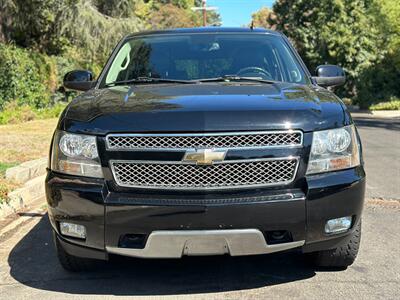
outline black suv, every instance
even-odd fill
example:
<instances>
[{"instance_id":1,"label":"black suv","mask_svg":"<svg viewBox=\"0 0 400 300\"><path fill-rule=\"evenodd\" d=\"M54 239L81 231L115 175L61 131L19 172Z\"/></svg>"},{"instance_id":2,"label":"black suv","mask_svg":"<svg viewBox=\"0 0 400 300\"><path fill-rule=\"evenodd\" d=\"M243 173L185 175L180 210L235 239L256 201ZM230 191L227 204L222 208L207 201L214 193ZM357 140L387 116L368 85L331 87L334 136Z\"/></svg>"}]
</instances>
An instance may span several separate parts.
<instances>
[{"instance_id":1,"label":"black suv","mask_svg":"<svg viewBox=\"0 0 400 300\"><path fill-rule=\"evenodd\" d=\"M341 67L330 65L319 66L313 78L285 36L277 32L260 29L201 28L146 32L129 35L120 41L97 80L93 80L92 72L80 70L69 72L64 79L64 89L85 91L73 100L62 114L53 138L46 187L49 214L59 259L64 268L75 271L91 267L97 260L107 260L110 254L147 258L179 258L185 255L208 255L229 254L233 256L263 254L292 249L312 253L318 266L345 267L353 263L359 249L365 182L360 139L351 117L342 101L325 87L343 84L346 78Z\"/></svg>"}]
</instances>

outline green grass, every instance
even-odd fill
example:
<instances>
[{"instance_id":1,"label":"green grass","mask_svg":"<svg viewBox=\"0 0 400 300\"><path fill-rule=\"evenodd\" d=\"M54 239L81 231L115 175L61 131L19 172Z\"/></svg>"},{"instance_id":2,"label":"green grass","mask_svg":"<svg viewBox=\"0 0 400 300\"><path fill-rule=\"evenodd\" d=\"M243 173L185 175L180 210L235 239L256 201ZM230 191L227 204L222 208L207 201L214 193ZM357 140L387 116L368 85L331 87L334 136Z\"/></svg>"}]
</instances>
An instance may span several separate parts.
<instances>
[{"instance_id":1,"label":"green grass","mask_svg":"<svg viewBox=\"0 0 400 300\"><path fill-rule=\"evenodd\" d=\"M376 104L370 106L370 110L400 110L400 99L395 99L388 102L383 102Z\"/></svg>"},{"instance_id":2,"label":"green grass","mask_svg":"<svg viewBox=\"0 0 400 300\"><path fill-rule=\"evenodd\" d=\"M6 170L9 168L16 166L19 163L8 163L0 162L0 178L4 178Z\"/></svg>"},{"instance_id":3,"label":"green grass","mask_svg":"<svg viewBox=\"0 0 400 300\"><path fill-rule=\"evenodd\" d=\"M3 111L0 112L0 125L11 124L16 124L34 120L48 119L53 118L58 118L61 113L64 109L67 104L65 103L58 103L53 106L47 108L39 109L32 108L26 105L22 106L17 105L14 101L11 103L7 104Z\"/></svg>"}]
</instances>

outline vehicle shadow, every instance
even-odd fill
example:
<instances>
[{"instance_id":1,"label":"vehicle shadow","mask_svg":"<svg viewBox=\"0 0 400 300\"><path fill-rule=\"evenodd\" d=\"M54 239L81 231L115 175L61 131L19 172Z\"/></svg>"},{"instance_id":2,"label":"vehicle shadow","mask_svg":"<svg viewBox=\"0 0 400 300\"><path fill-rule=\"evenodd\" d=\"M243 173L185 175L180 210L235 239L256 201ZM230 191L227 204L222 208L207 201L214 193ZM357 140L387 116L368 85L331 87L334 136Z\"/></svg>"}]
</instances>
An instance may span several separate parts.
<instances>
[{"instance_id":1,"label":"vehicle shadow","mask_svg":"<svg viewBox=\"0 0 400 300\"><path fill-rule=\"evenodd\" d=\"M37 289L75 294L128 295L165 295L188 294L244 290L263 287L306 279L315 276L315 269L309 265L302 254L296 252L275 254L259 256L233 258L228 256L204 257L193 257L176 260L144 260L119 257L111 257L111 263L106 263L94 272L80 273L71 273L64 271L58 263L53 245L50 225L46 214L37 225L13 248L8 258L11 276L19 282L27 286Z\"/></svg>"},{"instance_id":2,"label":"vehicle shadow","mask_svg":"<svg viewBox=\"0 0 400 300\"><path fill-rule=\"evenodd\" d=\"M362 127L369 128L377 128L391 130L396 131L400 131L400 119L398 118L386 119L381 119L370 117L360 117L356 116L358 117L353 117L354 120L357 126L357 127L362 128Z\"/></svg>"}]
</instances>

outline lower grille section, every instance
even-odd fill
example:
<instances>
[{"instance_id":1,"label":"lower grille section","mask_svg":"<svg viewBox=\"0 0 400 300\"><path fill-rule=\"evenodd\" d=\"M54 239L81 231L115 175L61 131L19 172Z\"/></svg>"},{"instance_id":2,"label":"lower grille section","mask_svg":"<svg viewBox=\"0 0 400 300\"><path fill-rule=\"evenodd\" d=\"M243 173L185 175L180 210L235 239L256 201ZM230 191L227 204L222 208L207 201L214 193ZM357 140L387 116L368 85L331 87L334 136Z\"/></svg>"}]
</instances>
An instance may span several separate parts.
<instances>
[{"instance_id":1,"label":"lower grille section","mask_svg":"<svg viewBox=\"0 0 400 300\"><path fill-rule=\"evenodd\" d=\"M212 165L199 165L187 163L177 162L125 161L111 161L111 166L115 181L118 185L128 187L164 189L192 189L190 190L213 189L242 188L258 186L283 185L291 183L295 178L298 162L298 158L285 158L283 159L271 159L228 161L217 162Z\"/></svg>"}]
</instances>

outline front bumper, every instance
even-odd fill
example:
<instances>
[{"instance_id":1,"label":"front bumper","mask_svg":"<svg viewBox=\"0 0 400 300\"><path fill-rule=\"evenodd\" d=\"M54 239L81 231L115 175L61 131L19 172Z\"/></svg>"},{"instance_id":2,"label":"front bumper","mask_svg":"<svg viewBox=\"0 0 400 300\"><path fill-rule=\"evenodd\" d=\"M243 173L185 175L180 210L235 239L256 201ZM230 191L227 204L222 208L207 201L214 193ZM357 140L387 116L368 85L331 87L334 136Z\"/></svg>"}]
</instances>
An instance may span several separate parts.
<instances>
[{"instance_id":1,"label":"front bumper","mask_svg":"<svg viewBox=\"0 0 400 300\"><path fill-rule=\"evenodd\" d=\"M258 189L239 194L218 193L212 194L168 194L115 192L109 189L104 181L98 179L80 178L48 172L46 187L49 215L52 226L67 252L80 257L107 259L109 253L140 257L179 257L183 255L210 255L215 254L246 255L268 253L301 247L304 252L308 252L334 248L349 237L355 224L360 221L364 199L365 173L361 166L353 169L306 177L302 188L285 190L271 189ZM324 234L324 227L327 220L344 216L353 216L353 226L348 232L335 235ZM60 235L59 224L62 220L86 226L87 237L84 241ZM278 243L268 242L268 232L284 231L289 233L291 239ZM123 242L126 236L142 237L142 242L132 246Z\"/></svg>"},{"instance_id":2,"label":"front bumper","mask_svg":"<svg viewBox=\"0 0 400 300\"><path fill-rule=\"evenodd\" d=\"M189 256L230 254L232 256L238 256L263 254L281 251L298 247L303 245L304 241L289 242L277 244L268 245L262 232L257 229L223 229L219 230L169 230L153 231L148 237L144 248L140 249L106 246L106 252L121 255L146 258L179 258L185 255Z\"/></svg>"}]
</instances>

